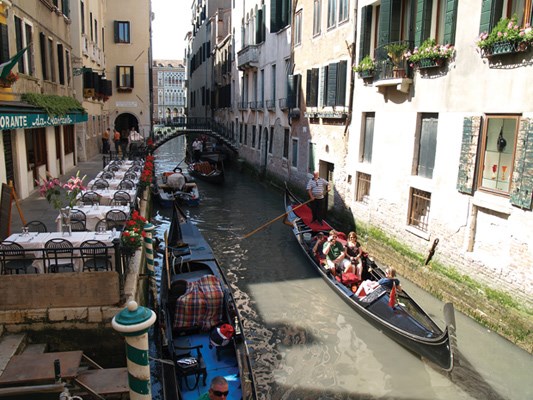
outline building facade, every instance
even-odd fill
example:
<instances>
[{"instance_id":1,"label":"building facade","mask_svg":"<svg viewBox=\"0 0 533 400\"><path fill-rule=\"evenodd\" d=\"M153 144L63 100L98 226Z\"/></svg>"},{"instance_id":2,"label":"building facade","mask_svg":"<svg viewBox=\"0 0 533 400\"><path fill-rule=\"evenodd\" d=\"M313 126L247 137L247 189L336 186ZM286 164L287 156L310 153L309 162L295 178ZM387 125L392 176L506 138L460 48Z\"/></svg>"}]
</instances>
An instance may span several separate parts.
<instances>
[{"instance_id":1,"label":"building facade","mask_svg":"<svg viewBox=\"0 0 533 400\"><path fill-rule=\"evenodd\" d=\"M153 60L152 72L153 89L152 87L154 105L153 120L155 124L169 123L185 116L186 106L187 102L186 89L187 77L185 67L182 60Z\"/></svg>"}]
</instances>

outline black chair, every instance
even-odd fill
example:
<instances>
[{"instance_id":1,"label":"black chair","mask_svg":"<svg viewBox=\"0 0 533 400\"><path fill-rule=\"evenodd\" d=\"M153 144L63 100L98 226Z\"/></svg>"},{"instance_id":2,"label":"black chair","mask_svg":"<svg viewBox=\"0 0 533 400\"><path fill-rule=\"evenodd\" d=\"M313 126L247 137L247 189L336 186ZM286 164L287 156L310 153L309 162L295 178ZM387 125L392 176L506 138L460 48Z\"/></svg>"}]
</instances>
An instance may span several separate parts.
<instances>
[{"instance_id":1,"label":"black chair","mask_svg":"<svg viewBox=\"0 0 533 400\"><path fill-rule=\"evenodd\" d=\"M76 209L72 209L70 212L71 230L74 232L80 232L87 231L86 222L86 215L83 211Z\"/></svg>"},{"instance_id":2,"label":"black chair","mask_svg":"<svg viewBox=\"0 0 533 400\"><path fill-rule=\"evenodd\" d=\"M125 224L127 220L127 215L124 211L114 209L109 211L106 214L105 220L107 221L107 224L110 229L114 228L118 230L123 230Z\"/></svg>"},{"instance_id":3,"label":"black chair","mask_svg":"<svg viewBox=\"0 0 533 400\"><path fill-rule=\"evenodd\" d=\"M132 181L128 179L124 179L119 183L118 188L120 190L134 190L135 188L135 183Z\"/></svg>"},{"instance_id":4,"label":"black chair","mask_svg":"<svg viewBox=\"0 0 533 400\"><path fill-rule=\"evenodd\" d=\"M102 179L98 179L92 184L91 189L94 190L100 190L107 189L109 188L109 184L106 180Z\"/></svg>"},{"instance_id":5,"label":"black chair","mask_svg":"<svg viewBox=\"0 0 533 400\"><path fill-rule=\"evenodd\" d=\"M114 179L115 175L113 171L105 171L101 173L100 178L101 179L107 180L110 179Z\"/></svg>"},{"instance_id":6,"label":"black chair","mask_svg":"<svg viewBox=\"0 0 533 400\"><path fill-rule=\"evenodd\" d=\"M115 205L126 206L130 205L131 201L131 196L127 192L119 190L119 191L115 192L115 193L111 202L111 205Z\"/></svg>"},{"instance_id":7,"label":"black chair","mask_svg":"<svg viewBox=\"0 0 533 400\"><path fill-rule=\"evenodd\" d=\"M81 243L80 247L80 251L82 259L83 265L83 271L99 271L103 270L107 271L112 270L112 265L110 256L108 251L108 247L102 242L97 240L88 240Z\"/></svg>"},{"instance_id":8,"label":"black chair","mask_svg":"<svg viewBox=\"0 0 533 400\"><path fill-rule=\"evenodd\" d=\"M29 232L33 232L42 233L48 232L46 225L42 222L37 220L27 222L23 227L27 227Z\"/></svg>"},{"instance_id":9,"label":"black chair","mask_svg":"<svg viewBox=\"0 0 533 400\"><path fill-rule=\"evenodd\" d=\"M187 347L183 347L174 345L176 372L179 379L183 379L186 386L189 390L194 390L198 385L202 377L203 386L206 386L207 372L206 365L200 350L203 346L202 345ZM189 384L188 376L194 376L195 380L193 385ZM196 349L196 354L191 352Z\"/></svg>"},{"instance_id":10,"label":"black chair","mask_svg":"<svg viewBox=\"0 0 533 400\"><path fill-rule=\"evenodd\" d=\"M54 273L70 271L74 273L74 252L72 243L65 239L59 238L48 240L45 244L43 252L45 259L46 270L50 273Z\"/></svg>"},{"instance_id":11,"label":"black chair","mask_svg":"<svg viewBox=\"0 0 533 400\"><path fill-rule=\"evenodd\" d=\"M111 227L110 229L107 222L105 219L101 219L96 223L95 228L95 232L100 232L100 227L102 227L103 225L104 229L102 230L108 230L113 228Z\"/></svg>"},{"instance_id":12,"label":"black chair","mask_svg":"<svg viewBox=\"0 0 533 400\"><path fill-rule=\"evenodd\" d=\"M123 179L133 180L131 181L133 181L137 179L137 174L134 172L129 172L129 169L124 175Z\"/></svg>"},{"instance_id":13,"label":"black chair","mask_svg":"<svg viewBox=\"0 0 533 400\"><path fill-rule=\"evenodd\" d=\"M28 268L32 267L36 273L36 269L32 265L33 258L27 256L22 246L17 243L9 241L4 241L0 243L0 256L1 274L13 274L14 271L17 275L21 273L28 274Z\"/></svg>"},{"instance_id":14,"label":"black chair","mask_svg":"<svg viewBox=\"0 0 533 400\"><path fill-rule=\"evenodd\" d=\"M86 192L82 195L80 200L83 205L94 205L98 204L99 206L101 199L101 195L96 192L92 191L87 191L89 192Z\"/></svg>"},{"instance_id":15,"label":"black chair","mask_svg":"<svg viewBox=\"0 0 533 400\"><path fill-rule=\"evenodd\" d=\"M140 173L142 170L142 165L135 165L135 164L126 171L131 172Z\"/></svg>"},{"instance_id":16,"label":"black chair","mask_svg":"<svg viewBox=\"0 0 533 400\"><path fill-rule=\"evenodd\" d=\"M107 169L107 170L112 172L116 172L120 170L120 165L116 163L113 163L115 164L109 166Z\"/></svg>"}]
</instances>

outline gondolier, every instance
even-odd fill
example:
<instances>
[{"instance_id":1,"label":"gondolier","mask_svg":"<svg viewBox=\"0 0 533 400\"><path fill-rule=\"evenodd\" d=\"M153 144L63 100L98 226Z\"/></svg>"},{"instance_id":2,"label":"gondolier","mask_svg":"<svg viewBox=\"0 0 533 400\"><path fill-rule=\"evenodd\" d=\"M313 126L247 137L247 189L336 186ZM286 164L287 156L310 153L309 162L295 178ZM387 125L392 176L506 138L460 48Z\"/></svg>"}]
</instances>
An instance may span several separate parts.
<instances>
[{"instance_id":1,"label":"gondolier","mask_svg":"<svg viewBox=\"0 0 533 400\"><path fill-rule=\"evenodd\" d=\"M319 177L319 172L314 170L313 177L309 181L306 188L307 191L311 200L310 206L312 213L312 222L317 222L321 225L325 217L325 194L330 191L330 186L328 181L324 179Z\"/></svg>"}]
</instances>

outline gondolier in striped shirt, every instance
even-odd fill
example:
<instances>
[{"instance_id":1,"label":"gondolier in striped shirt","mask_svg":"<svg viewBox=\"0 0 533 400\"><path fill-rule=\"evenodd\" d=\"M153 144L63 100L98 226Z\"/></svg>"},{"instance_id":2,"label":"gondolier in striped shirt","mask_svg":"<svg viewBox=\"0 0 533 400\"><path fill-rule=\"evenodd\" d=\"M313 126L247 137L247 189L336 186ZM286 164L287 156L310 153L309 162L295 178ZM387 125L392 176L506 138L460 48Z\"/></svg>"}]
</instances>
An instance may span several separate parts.
<instances>
[{"instance_id":1,"label":"gondolier in striped shirt","mask_svg":"<svg viewBox=\"0 0 533 400\"><path fill-rule=\"evenodd\" d=\"M325 217L325 194L330 191L330 186L328 181L324 179L319 177L319 172L314 170L313 177L309 181L306 188L308 192L309 196L312 201L310 203L310 207L312 211L312 222L316 221L321 225Z\"/></svg>"}]
</instances>

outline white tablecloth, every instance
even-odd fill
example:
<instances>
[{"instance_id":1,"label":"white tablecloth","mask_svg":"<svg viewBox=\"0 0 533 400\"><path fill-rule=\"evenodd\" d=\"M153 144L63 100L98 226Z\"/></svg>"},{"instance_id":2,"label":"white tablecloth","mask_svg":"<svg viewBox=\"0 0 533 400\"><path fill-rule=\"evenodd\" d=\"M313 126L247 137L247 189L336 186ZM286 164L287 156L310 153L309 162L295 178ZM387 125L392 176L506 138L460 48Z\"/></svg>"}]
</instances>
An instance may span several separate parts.
<instances>
[{"instance_id":1,"label":"white tablecloth","mask_svg":"<svg viewBox=\"0 0 533 400\"><path fill-rule=\"evenodd\" d=\"M97 234L94 232L72 232L72 236L63 236L62 232L30 233L25 236L18 233L10 235L6 240L20 244L25 249L36 249L32 254L36 257L42 257L45 244L48 241L55 238L62 238L67 240L72 243L73 247L80 247L81 243L88 240L98 240L109 246L112 246L112 240L120 237L120 232L107 231L105 234ZM44 273L44 261L41 259L35 259L32 264L37 269L39 273ZM74 268L76 272L81 272L83 265L81 258L74 258ZM114 258L114 249L111 248L108 250L111 257L111 262L114 270L115 265ZM74 256L79 256L79 251L74 251Z\"/></svg>"},{"instance_id":2,"label":"white tablecloth","mask_svg":"<svg viewBox=\"0 0 533 400\"><path fill-rule=\"evenodd\" d=\"M97 206L95 205L93 206L79 206L75 207L76 210L80 210L86 214L86 227L88 231L94 231L97 223L101 220L105 218L108 211L113 210L119 210L125 212L128 217L130 213L130 206L105 206L101 205ZM61 231L61 222L59 214L56 219L57 231Z\"/></svg>"},{"instance_id":3,"label":"white tablecloth","mask_svg":"<svg viewBox=\"0 0 533 400\"><path fill-rule=\"evenodd\" d=\"M98 193L101 197L101 205L110 205L112 199L117 190L94 190L94 192ZM132 202L135 200L136 192L136 190L131 190L127 191L124 191L129 194ZM80 192L79 198L81 198L81 196L86 192L82 192L81 194Z\"/></svg>"},{"instance_id":4,"label":"white tablecloth","mask_svg":"<svg viewBox=\"0 0 533 400\"><path fill-rule=\"evenodd\" d=\"M122 174L122 177L118 178L116 174L116 178L112 179L107 179L106 181L108 182L110 191L111 190L117 190L120 183L123 179L122 178L124 174ZM101 178L96 178L88 182L87 187L88 188L90 189L95 182ZM137 185L139 181L138 177L137 179L129 179L135 184L133 185Z\"/></svg>"}]
</instances>

